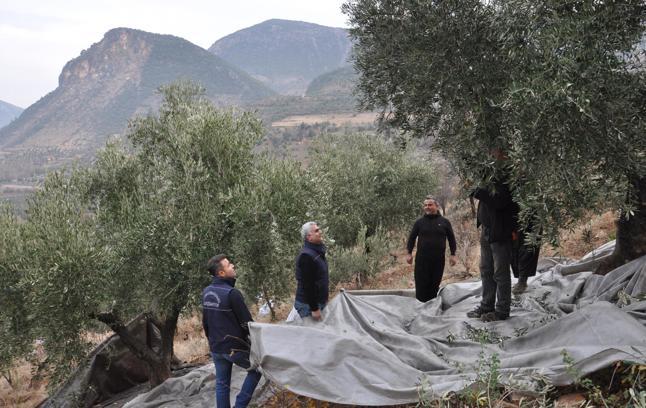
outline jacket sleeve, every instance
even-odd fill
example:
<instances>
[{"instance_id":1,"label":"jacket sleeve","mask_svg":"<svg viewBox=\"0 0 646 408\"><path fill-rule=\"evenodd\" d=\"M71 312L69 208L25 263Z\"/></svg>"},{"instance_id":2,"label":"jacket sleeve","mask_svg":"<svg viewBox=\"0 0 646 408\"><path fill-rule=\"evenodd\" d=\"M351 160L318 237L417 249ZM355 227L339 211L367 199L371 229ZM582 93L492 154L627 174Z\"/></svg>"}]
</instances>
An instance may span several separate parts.
<instances>
[{"instance_id":1,"label":"jacket sleeve","mask_svg":"<svg viewBox=\"0 0 646 408\"><path fill-rule=\"evenodd\" d=\"M316 263L310 255L302 254L297 261L302 274L304 294L306 303L307 303L312 311L317 311L319 308L318 302L319 296L318 289L316 285L317 267Z\"/></svg>"},{"instance_id":2,"label":"jacket sleeve","mask_svg":"<svg viewBox=\"0 0 646 408\"><path fill-rule=\"evenodd\" d=\"M446 235L449 243L450 253L451 255L455 255L457 248L457 246L455 236L450 221L446 220Z\"/></svg>"},{"instance_id":3,"label":"jacket sleeve","mask_svg":"<svg viewBox=\"0 0 646 408\"><path fill-rule=\"evenodd\" d=\"M229 298L233 312L235 315L247 338L249 337L249 332L248 323L253 320L251 315L244 301L242 294L236 289L232 289L229 295Z\"/></svg>"},{"instance_id":4,"label":"jacket sleeve","mask_svg":"<svg viewBox=\"0 0 646 408\"><path fill-rule=\"evenodd\" d=\"M208 320L206 315L206 311L203 310L202 313L202 322L203 328L205 335L207 338L208 340Z\"/></svg>"},{"instance_id":5,"label":"jacket sleeve","mask_svg":"<svg viewBox=\"0 0 646 408\"><path fill-rule=\"evenodd\" d=\"M407 245L407 250L409 254L412 254L413 249L415 245L415 242L418 236L419 230L419 226L417 221L416 221L413 226L408 238Z\"/></svg>"}]
</instances>

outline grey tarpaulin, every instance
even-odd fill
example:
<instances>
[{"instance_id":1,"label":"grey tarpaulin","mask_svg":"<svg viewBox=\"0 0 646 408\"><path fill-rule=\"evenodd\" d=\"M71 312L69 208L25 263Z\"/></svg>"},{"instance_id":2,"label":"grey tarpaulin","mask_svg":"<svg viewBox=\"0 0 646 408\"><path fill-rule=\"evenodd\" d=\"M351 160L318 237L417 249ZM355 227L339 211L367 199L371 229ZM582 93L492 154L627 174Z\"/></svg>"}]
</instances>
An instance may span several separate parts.
<instances>
[{"instance_id":1,"label":"grey tarpaulin","mask_svg":"<svg viewBox=\"0 0 646 408\"><path fill-rule=\"evenodd\" d=\"M562 353L564 349L576 362L574 368L581 374L590 373L621 359L646 363L646 302L636 299L646 292L646 256L602 276L581 272L564 276L553 267L529 281L529 291L513 300L511 318L503 322L486 323L466 318L465 314L480 303L480 282L450 284L443 288L438 298L423 304L410 297L386 295L363 296L341 293L330 302L323 320L320 324L307 319L296 324L251 324L252 358L268 379L296 393L325 401L376 406L413 402L419 400L418 387L423 378L435 395L462 389L474 380L479 364L497 354L503 375L531 386L531 376L543 375L559 386L571 382Z\"/></svg>"},{"instance_id":2,"label":"grey tarpaulin","mask_svg":"<svg viewBox=\"0 0 646 408\"><path fill-rule=\"evenodd\" d=\"M412 297L378 294L366 295L338 294L329 304L322 324L306 319L298 324L252 324L252 359L268 379L299 394L326 401L365 405L389 405L418 401L418 384L425 378L435 394L461 389L473 381L479 362L495 354L499 356L503 373L518 381L540 373L560 385L571 383L561 351L565 350L576 361L575 368L582 374L593 372L620 359L646 363L646 302L634 299L646 292L646 256L619 268L604 277L585 272L571 272L580 268L579 262L591 265L590 261L606 254L611 248L606 247L575 262L561 259L542 259L538 268L544 272L531 279L526 293L514 299L511 319L502 322L484 323L464 315L480 302L480 282L450 284L443 288L438 299L422 304ZM214 403L213 365L209 364L182 377L170 379L149 392L130 401L125 407L212 407ZM259 388L252 402L260 406L268 394ZM232 386L237 388L245 373L239 370Z\"/></svg>"},{"instance_id":3,"label":"grey tarpaulin","mask_svg":"<svg viewBox=\"0 0 646 408\"><path fill-rule=\"evenodd\" d=\"M122 408L193 407L215 407L215 385L214 364L210 363L192 371L182 377L172 378L167 380L147 393L140 395L126 403ZM246 375L246 371L234 366L232 375L231 392L231 405L233 406L237 394ZM262 405L262 401L267 398L267 393L263 393L266 381L262 378L254 394L253 402L257 405Z\"/></svg>"}]
</instances>

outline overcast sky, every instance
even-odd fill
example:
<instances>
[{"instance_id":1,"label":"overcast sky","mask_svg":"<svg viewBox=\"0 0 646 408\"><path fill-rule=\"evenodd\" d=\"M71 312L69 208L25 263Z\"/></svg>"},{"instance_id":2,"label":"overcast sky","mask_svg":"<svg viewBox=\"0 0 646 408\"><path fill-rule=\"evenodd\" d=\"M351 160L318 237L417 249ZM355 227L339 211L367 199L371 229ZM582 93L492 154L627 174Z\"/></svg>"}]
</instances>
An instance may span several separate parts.
<instances>
[{"instance_id":1,"label":"overcast sky","mask_svg":"<svg viewBox=\"0 0 646 408\"><path fill-rule=\"evenodd\" d=\"M204 48L210 47L212 43L226 35L272 18L296 20L337 27L347 27L346 18L340 11L342 0L109 0L4 0L0 4L0 100L25 108L56 88L58 84L58 77L65 63L79 55L81 51L100 41L108 30L117 27L135 28L151 32L178 36Z\"/></svg>"}]
</instances>

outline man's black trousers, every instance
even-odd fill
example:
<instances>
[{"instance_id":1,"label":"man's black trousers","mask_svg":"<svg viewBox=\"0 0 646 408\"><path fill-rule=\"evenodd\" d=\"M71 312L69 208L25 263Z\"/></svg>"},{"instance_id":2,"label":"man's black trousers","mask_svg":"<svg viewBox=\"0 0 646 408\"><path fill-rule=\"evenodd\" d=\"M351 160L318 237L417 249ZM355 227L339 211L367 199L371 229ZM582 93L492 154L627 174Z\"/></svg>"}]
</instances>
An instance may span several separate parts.
<instances>
[{"instance_id":1,"label":"man's black trousers","mask_svg":"<svg viewBox=\"0 0 646 408\"><path fill-rule=\"evenodd\" d=\"M426 302L436 297L439 289L443 274L445 263L445 259L444 252L439 253L417 254L415 260L415 269L414 273L416 294L416 298L422 302Z\"/></svg>"}]
</instances>

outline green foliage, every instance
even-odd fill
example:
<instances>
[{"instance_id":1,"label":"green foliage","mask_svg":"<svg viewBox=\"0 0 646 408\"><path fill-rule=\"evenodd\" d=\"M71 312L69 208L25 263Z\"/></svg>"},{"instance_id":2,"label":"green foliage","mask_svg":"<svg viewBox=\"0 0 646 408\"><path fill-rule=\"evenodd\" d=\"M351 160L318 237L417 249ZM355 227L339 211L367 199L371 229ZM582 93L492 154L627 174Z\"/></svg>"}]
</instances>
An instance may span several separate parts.
<instances>
[{"instance_id":1,"label":"green foliage","mask_svg":"<svg viewBox=\"0 0 646 408\"><path fill-rule=\"evenodd\" d=\"M486 393L488 400L498 400L501 396L501 386L500 361L499 357L495 352L488 359L483 351L481 351L479 361L478 360L479 367L477 374L477 379L476 381Z\"/></svg>"},{"instance_id":2,"label":"green foliage","mask_svg":"<svg viewBox=\"0 0 646 408\"><path fill-rule=\"evenodd\" d=\"M329 256L330 270L330 285L333 289L337 284L345 282L355 281L360 288L365 280L373 277L387 266L390 261L389 254L395 242L384 229L379 228L374 235L366 237L366 232L367 228L364 226L358 230L356 241L356 245L352 247L335 247ZM369 247L369 252L365 250Z\"/></svg>"},{"instance_id":3,"label":"green foliage","mask_svg":"<svg viewBox=\"0 0 646 408\"><path fill-rule=\"evenodd\" d=\"M176 84L163 89L165 99L158 116L149 116L132 122L129 138L134 148L132 155L117 146L110 147L100 155L92 171L93 204L108 244L114 247L116 263L112 268L112 279L119 281L111 286L116 289L113 300L127 310L158 310L164 315L190 301L194 303L205 281L204 263L215 252L229 252L233 225L231 217L237 199L238 186L249 182L252 175L253 147L261 138L260 122L248 114L236 115L230 112L218 112L203 96L202 90L191 84Z\"/></svg>"},{"instance_id":4,"label":"green foliage","mask_svg":"<svg viewBox=\"0 0 646 408\"><path fill-rule=\"evenodd\" d=\"M4 372L9 366L14 356L27 354L31 347L31 332L33 327L30 323L30 314L26 307L25 298L27 290L21 282L23 273L21 269L23 253L26 252L23 226L19 223L10 206L0 205L0 324L0 336L3 340L0 344L0 372Z\"/></svg>"},{"instance_id":5,"label":"green foliage","mask_svg":"<svg viewBox=\"0 0 646 408\"><path fill-rule=\"evenodd\" d=\"M495 353L487 355L483 349L474 368L475 376L468 386L457 392L449 392L440 396L433 394L432 385L426 377L422 378L418 387L419 399L418 407L497 407L508 403L517 406L542 408L554 406L559 395L569 394L575 391L584 392L586 400L580 404L584 406L613 407L643 407L646 394L644 388L646 365L621 360L584 378L575 366L575 361L564 349L562 353L565 370L572 378L573 385L557 387L543 374L533 374L528 378L523 376L517 377L513 374L503 376L498 355ZM509 397L516 393L516 398L510 401ZM531 379L531 386L526 382Z\"/></svg>"},{"instance_id":6,"label":"green foliage","mask_svg":"<svg viewBox=\"0 0 646 408\"><path fill-rule=\"evenodd\" d=\"M646 11L643 1L586 1L565 3L559 0L534 1L522 0L416 2L376 0L350 0L344 6L356 44L353 63L359 72L359 88L364 108L383 108L383 120L419 136L432 135L464 180L480 184L489 182L498 170L488 153L492 147L502 147L507 153L506 165L515 198L521 204L521 222L540 224L547 235L555 238L558 230L583 215L585 209L616 207L628 212L640 202L625 199L636 187L636 179L646 174L646 112L643 107L646 73L643 69L643 49L637 46L644 34Z\"/></svg>"},{"instance_id":7,"label":"green foliage","mask_svg":"<svg viewBox=\"0 0 646 408\"><path fill-rule=\"evenodd\" d=\"M238 207L251 195L246 192L259 182L255 172L255 155L252 150L261 138L262 128L259 121L251 115L217 111L204 97L202 89L189 83L179 83L163 88L164 101L157 115L139 119L131 124L129 136L132 147L114 144L100 152L95 163L86 170L51 174L29 204L27 221L22 226L5 217L1 221L12 226L6 233L15 234L16 242L3 251L1 260L2 280L16 277L6 285L24 298L30 320L26 326L31 338L43 338L49 362L59 375L74 367L86 353L87 346L82 332L97 328L95 318L103 313L113 313L122 323L142 312L148 313L170 330L170 342L178 314L188 304L196 304L201 290L210 280L204 267L206 260L217 252L232 253ZM280 198L284 182L277 176L273 194ZM17 357L22 350L6 351L3 341L2 356ZM11 324L6 324L3 314L2 330L12 330ZM9 307L5 313L16 314Z\"/></svg>"},{"instance_id":8,"label":"green foliage","mask_svg":"<svg viewBox=\"0 0 646 408\"><path fill-rule=\"evenodd\" d=\"M266 302L283 300L290 296L293 283L294 256L300 243L300 237L297 232L306 214L308 187L299 163L292 161L277 161L268 156L258 157L255 164L252 181L240 196L244 198L238 203L232 218L236 226L233 251L241 266L241 283L249 295L262 297ZM272 317L276 316L271 302Z\"/></svg>"},{"instance_id":9,"label":"green foliage","mask_svg":"<svg viewBox=\"0 0 646 408\"><path fill-rule=\"evenodd\" d=\"M508 394L505 390L506 387L502 384L502 376L500 372L500 358L495 352L488 357L483 349L480 353L475 370L476 377L469 386L458 392L451 392L439 397L433 397L432 392L432 386L425 377L423 378L419 387L420 402L417 406L424 407L447 407L447 408L460 406L477 407L490 407L497 406Z\"/></svg>"},{"instance_id":10,"label":"green foliage","mask_svg":"<svg viewBox=\"0 0 646 408\"><path fill-rule=\"evenodd\" d=\"M29 202L28 221L19 225L19 230L13 229L15 242L11 247L17 249L11 263L7 263L7 259L2 260L3 267L12 267L15 279L9 287L17 289L20 296L20 306L13 305L23 309L24 341L32 341L37 338L43 339L48 355L47 364L53 368L53 381L60 380L65 373L81 360L89 345L80 334L89 328L90 320L88 312L96 309L101 299L103 281L99 272L105 268L106 261L110 259L109 249L100 245L100 233L95 227L94 217L87 210L88 206L87 195L88 190L87 173L73 169L68 175L58 172L49 175L41 188ZM20 356L28 350L24 349L10 357Z\"/></svg>"},{"instance_id":11,"label":"green foliage","mask_svg":"<svg viewBox=\"0 0 646 408\"><path fill-rule=\"evenodd\" d=\"M399 227L404 223L410 222L419 212L419 204L423 199L437 184L433 169L425 157L418 156L411 150L403 150L391 143L374 135L362 134L352 135L329 135L318 138L313 143L308 171L314 193L312 204L312 218L317 219L326 229L326 234L342 247L351 247L357 243L357 234L363 227L367 228L367 236L373 235L379 226L387 230Z\"/></svg>"},{"instance_id":12,"label":"green foliage","mask_svg":"<svg viewBox=\"0 0 646 408\"><path fill-rule=\"evenodd\" d=\"M617 406L626 406L643 407L646 395L644 391L646 366L628 361L620 361L604 370L584 377L576 367L574 358L564 349L561 353L567 374L573 379L573 384L575 388L585 393L588 401L596 406L612 407Z\"/></svg>"},{"instance_id":13,"label":"green foliage","mask_svg":"<svg viewBox=\"0 0 646 408\"><path fill-rule=\"evenodd\" d=\"M195 306L209 277L204 268L206 260L216 253L227 253L240 267L240 282L248 295L276 301L289 297L293 283L293 261L301 243L297 228L308 219L318 219L337 240L332 252L359 244L354 271L359 280L374 275L387 257L389 240L383 232L415 217L421 199L436 183L428 161L375 136L361 135L320 137L307 172L296 161L279 160L253 152L263 135L260 121L250 114L218 111L205 97L202 89L190 83L177 83L162 89L163 102L157 114L134 120L130 125L128 144L112 143L102 150L88 169L51 173L28 204L26 221L22 223L7 211L0 213L0 280L2 284L0 364L3 368L27 352L35 339L42 339L54 377L51 385L80 363L89 349L83 333L101 328L98 321L111 325L108 317L120 324L143 312L159 323L167 336L159 353L168 353L178 315L184 308Z\"/></svg>"}]
</instances>

